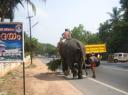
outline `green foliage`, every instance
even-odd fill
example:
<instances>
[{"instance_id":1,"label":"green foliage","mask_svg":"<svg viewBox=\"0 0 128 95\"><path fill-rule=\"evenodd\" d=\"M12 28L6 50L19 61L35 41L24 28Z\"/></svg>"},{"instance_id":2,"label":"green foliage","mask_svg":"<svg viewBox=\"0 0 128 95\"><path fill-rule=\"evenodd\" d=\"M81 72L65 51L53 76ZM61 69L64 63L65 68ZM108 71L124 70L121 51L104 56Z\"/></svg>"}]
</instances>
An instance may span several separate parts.
<instances>
[{"instance_id":1,"label":"green foliage","mask_svg":"<svg viewBox=\"0 0 128 95\"><path fill-rule=\"evenodd\" d=\"M100 39L99 38L99 34L98 33L94 33L94 34L89 32L89 31L84 30L84 27L81 23L78 27L74 27L72 31L71 30L72 37L77 39L84 43L85 44L92 44L101 43Z\"/></svg>"},{"instance_id":2,"label":"green foliage","mask_svg":"<svg viewBox=\"0 0 128 95\"><path fill-rule=\"evenodd\" d=\"M100 24L99 31L99 36L102 41L106 43L109 41L111 33L111 24L107 21L105 22Z\"/></svg>"},{"instance_id":3,"label":"green foliage","mask_svg":"<svg viewBox=\"0 0 128 95\"><path fill-rule=\"evenodd\" d=\"M110 24L114 24L118 22L118 20L119 22L122 16L121 14L122 10L117 8L118 7L114 7L112 10L112 13L108 12L108 13L111 18L111 19L108 20L112 23Z\"/></svg>"},{"instance_id":4,"label":"green foliage","mask_svg":"<svg viewBox=\"0 0 128 95\"><path fill-rule=\"evenodd\" d=\"M128 21L128 0L120 0L120 3L122 8L124 12L123 17L125 21Z\"/></svg>"},{"instance_id":5,"label":"green foliage","mask_svg":"<svg viewBox=\"0 0 128 95\"><path fill-rule=\"evenodd\" d=\"M5 18L7 18L11 20L9 21L13 21L14 17L14 14L15 10L19 4L23 6L23 8L25 3L23 2L29 3L27 4L31 5L32 9L34 13L36 12L36 8L34 4L33 5L32 0L0 0L0 12L1 22L3 22ZM45 2L47 1L45 0L41 0Z\"/></svg>"},{"instance_id":6,"label":"green foliage","mask_svg":"<svg viewBox=\"0 0 128 95\"><path fill-rule=\"evenodd\" d=\"M85 39L86 33L85 29L84 31L84 27L81 23L78 27L73 27L75 28L71 31L72 33L72 37L77 39L84 43L86 43Z\"/></svg>"},{"instance_id":7,"label":"green foliage","mask_svg":"<svg viewBox=\"0 0 128 95\"><path fill-rule=\"evenodd\" d=\"M104 23L100 24L99 31L99 36L101 40L107 44L107 48L109 49L107 49L109 53L120 52L128 52L128 43L127 45L128 39L128 15L127 10L128 12L128 0L120 0L120 2L122 6L123 12L124 10L123 14L123 18L121 15L121 9L116 8L118 7L113 8L113 12L112 10L113 13L109 13L109 14L111 18L111 19L105 21Z\"/></svg>"},{"instance_id":8,"label":"green foliage","mask_svg":"<svg viewBox=\"0 0 128 95\"><path fill-rule=\"evenodd\" d=\"M25 52L30 52L30 47L32 48L32 51L36 51L37 47L38 41L36 38L32 38L30 43L30 37L28 37L28 34L24 33L24 38L25 48ZM30 44L31 43L33 44ZM30 45L31 45L32 46L30 46Z\"/></svg>"},{"instance_id":9,"label":"green foliage","mask_svg":"<svg viewBox=\"0 0 128 95\"><path fill-rule=\"evenodd\" d=\"M58 52L56 47L50 44L43 44L43 50L44 54L48 54L48 56L56 55L57 53Z\"/></svg>"},{"instance_id":10,"label":"green foliage","mask_svg":"<svg viewBox=\"0 0 128 95\"><path fill-rule=\"evenodd\" d=\"M36 38L32 38L31 44L32 43L31 45L33 53L34 52L37 50L38 44L39 43L37 39Z\"/></svg>"},{"instance_id":11,"label":"green foliage","mask_svg":"<svg viewBox=\"0 0 128 95\"><path fill-rule=\"evenodd\" d=\"M24 33L24 37L25 47L25 53L28 53L26 54L30 53L30 47L32 48L33 55L34 54L41 54L41 55L45 54L43 55L47 54L49 56L56 55L57 53L58 52L56 47L50 44L45 44L38 42L38 40L36 38L32 37L31 41L32 39L32 44L30 44L30 36L29 38L28 34ZM31 46L30 46L30 45L31 45Z\"/></svg>"},{"instance_id":12,"label":"green foliage","mask_svg":"<svg viewBox=\"0 0 128 95\"><path fill-rule=\"evenodd\" d=\"M4 21L5 18L9 18L11 22L13 20L14 16L14 8L16 8L18 4L21 4L22 6L21 0L0 0L0 13L1 21Z\"/></svg>"},{"instance_id":13,"label":"green foliage","mask_svg":"<svg viewBox=\"0 0 128 95\"><path fill-rule=\"evenodd\" d=\"M38 41L35 52L37 54L42 54L40 55L44 54L44 44L39 42Z\"/></svg>"},{"instance_id":14,"label":"green foliage","mask_svg":"<svg viewBox=\"0 0 128 95\"><path fill-rule=\"evenodd\" d=\"M56 71L61 65L62 64L61 59L53 59L53 60L48 63L47 62L48 69L52 71Z\"/></svg>"},{"instance_id":15,"label":"green foliage","mask_svg":"<svg viewBox=\"0 0 128 95\"><path fill-rule=\"evenodd\" d=\"M88 36L88 40L87 44L97 44L102 43L99 37L99 34L97 33L92 33L94 34L90 34L89 38Z\"/></svg>"},{"instance_id":16,"label":"green foliage","mask_svg":"<svg viewBox=\"0 0 128 95\"><path fill-rule=\"evenodd\" d=\"M128 23L122 21L118 23L119 24L114 25L112 31L113 29L112 34L113 36L112 37L109 43L108 42L110 49L111 47L111 52L128 52L128 48L127 50L128 46L128 43L127 45L128 39L128 31L127 33L128 29Z\"/></svg>"},{"instance_id":17,"label":"green foliage","mask_svg":"<svg viewBox=\"0 0 128 95\"><path fill-rule=\"evenodd\" d=\"M24 40L25 52L30 52L30 38L29 38L27 33L25 31L24 33Z\"/></svg>"}]
</instances>

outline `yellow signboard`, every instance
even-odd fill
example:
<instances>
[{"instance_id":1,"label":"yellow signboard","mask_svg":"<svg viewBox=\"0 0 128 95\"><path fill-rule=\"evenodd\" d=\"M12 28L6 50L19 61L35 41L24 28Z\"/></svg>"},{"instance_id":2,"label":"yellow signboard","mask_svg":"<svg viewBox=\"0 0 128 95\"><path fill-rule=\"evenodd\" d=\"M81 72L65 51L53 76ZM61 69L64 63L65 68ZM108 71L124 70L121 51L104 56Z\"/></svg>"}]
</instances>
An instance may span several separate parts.
<instances>
[{"instance_id":1,"label":"yellow signboard","mask_svg":"<svg viewBox=\"0 0 128 95\"><path fill-rule=\"evenodd\" d=\"M87 54L92 53L102 53L106 52L106 45L104 44L94 44L92 45L85 45L85 50Z\"/></svg>"}]
</instances>

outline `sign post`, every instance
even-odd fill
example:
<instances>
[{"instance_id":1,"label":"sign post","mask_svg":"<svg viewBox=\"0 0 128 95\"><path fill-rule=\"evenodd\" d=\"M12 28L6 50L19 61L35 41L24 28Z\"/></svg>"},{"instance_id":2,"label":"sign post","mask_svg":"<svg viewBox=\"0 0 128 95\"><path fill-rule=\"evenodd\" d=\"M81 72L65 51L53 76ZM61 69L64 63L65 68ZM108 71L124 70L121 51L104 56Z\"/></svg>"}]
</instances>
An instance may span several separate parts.
<instances>
[{"instance_id":1,"label":"sign post","mask_svg":"<svg viewBox=\"0 0 128 95\"><path fill-rule=\"evenodd\" d=\"M0 62L6 63L9 62L11 63L9 64L14 63L23 63L23 85L24 95L25 95L25 71L24 56L24 38L23 27L22 23L18 22L6 23L2 22L1 24L0 22Z\"/></svg>"}]
</instances>

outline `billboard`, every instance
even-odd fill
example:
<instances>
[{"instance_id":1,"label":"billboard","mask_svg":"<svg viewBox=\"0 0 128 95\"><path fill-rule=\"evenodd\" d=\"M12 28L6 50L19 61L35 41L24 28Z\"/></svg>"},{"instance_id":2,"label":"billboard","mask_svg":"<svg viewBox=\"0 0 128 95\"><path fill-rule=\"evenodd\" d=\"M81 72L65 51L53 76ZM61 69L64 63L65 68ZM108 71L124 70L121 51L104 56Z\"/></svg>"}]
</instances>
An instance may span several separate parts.
<instances>
[{"instance_id":1,"label":"billboard","mask_svg":"<svg viewBox=\"0 0 128 95\"><path fill-rule=\"evenodd\" d=\"M92 45L85 45L85 50L87 54L96 53L102 53L107 52L106 49L106 44L94 44Z\"/></svg>"},{"instance_id":2,"label":"billboard","mask_svg":"<svg viewBox=\"0 0 128 95\"><path fill-rule=\"evenodd\" d=\"M23 62L24 58L24 40L22 28L22 23L18 22L13 22L11 23L0 23L0 62Z\"/></svg>"}]
</instances>

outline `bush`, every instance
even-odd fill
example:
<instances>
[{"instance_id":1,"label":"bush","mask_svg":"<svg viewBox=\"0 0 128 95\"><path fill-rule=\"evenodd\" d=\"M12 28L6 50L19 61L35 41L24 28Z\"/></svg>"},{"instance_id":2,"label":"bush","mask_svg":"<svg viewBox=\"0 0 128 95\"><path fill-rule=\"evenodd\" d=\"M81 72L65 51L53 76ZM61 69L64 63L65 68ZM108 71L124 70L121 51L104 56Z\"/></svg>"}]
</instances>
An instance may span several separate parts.
<instances>
[{"instance_id":1,"label":"bush","mask_svg":"<svg viewBox=\"0 0 128 95\"><path fill-rule=\"evenodd\" d=\"M62 62L61 59L55 59L51 60L48 64L47 62L48 69L55 72L61 65Z\"/></svg>"}]
</instances>

